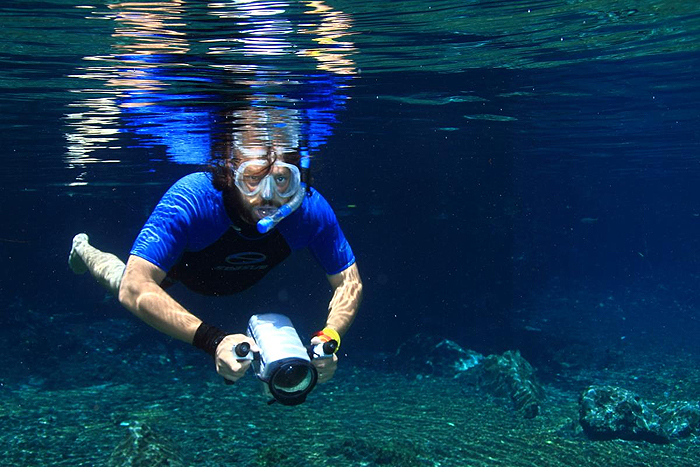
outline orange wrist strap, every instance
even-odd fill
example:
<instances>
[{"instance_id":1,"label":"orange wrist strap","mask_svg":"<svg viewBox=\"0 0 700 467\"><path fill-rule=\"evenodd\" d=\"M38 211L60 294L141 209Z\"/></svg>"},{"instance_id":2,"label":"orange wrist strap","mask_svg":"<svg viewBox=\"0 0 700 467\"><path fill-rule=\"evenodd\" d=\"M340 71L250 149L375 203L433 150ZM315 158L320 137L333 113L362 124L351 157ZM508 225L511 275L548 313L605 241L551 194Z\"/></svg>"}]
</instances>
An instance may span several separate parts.
<instances>
[{"instance_id":1,"label":"orange wrist strap","mask_svg":"<svg viewBox=\"0 0 700 467\"><path fill-rule=\"evenodd\" d=\"M320 338L322 342L327 342L334 339L337 343L336 353L339 348L340 348L340 344L341 340L339 335L337 331L331 328L327 327L322 330L316 333L315 336Z\"/></svg>"}]
</instances>

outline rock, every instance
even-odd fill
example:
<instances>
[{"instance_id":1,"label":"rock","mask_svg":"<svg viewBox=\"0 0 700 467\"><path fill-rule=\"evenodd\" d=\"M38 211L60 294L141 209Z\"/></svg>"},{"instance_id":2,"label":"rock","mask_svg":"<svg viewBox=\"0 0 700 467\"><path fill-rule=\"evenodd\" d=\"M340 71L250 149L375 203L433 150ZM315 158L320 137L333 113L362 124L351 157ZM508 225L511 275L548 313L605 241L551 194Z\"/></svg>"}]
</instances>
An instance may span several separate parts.
<instances>
[{"instance_id":1,"label":"rock","mask_svg":"<svg viewBox=\"0 0 700 467\"><path fill-rule=\"evenodd\" d=\"M509 351L501 355L491 355L486 357L476 352L464 349L451 340L419 334L400 346L394 358L397 368L414 373L456 378L469 385L473 384L495 396L509 399L517 411L527 418L534 418L539 412L540 404L544 397L544 391L535 376L534 368L516 351Z\"/></svg>"},{"instance_id":2,"label":"rock","mask_svg":"<svg viewBox=\"0 0 700 467\"><path fill-rule=\"evenodd\" d=\"M579 419L584 431L589 438L595 440L604 440L617 439L646 441L656 443L667 443L671 440L663 429L661 417L635 393L618 387L606 386L590 386L582 394L579 401Z\"/></svg>"},{"instance_id":3,"label":"rock","mask_svg":"<svg viewBox=\"0 0 700 467\"><path fill-rule=\"evenodd\" d=\"M544 392L536 377L533 367L516 351L509 351L501 355L491 355L487 357L471 350L464 349L451 340L419 334L400 346L394 357L395 367L411 373L457 378L467 385L474 385L498 397L506 397L525 418L534 418L539 412L540 405L544 397Z\"/></svg>"},{"instance_id":4,"label":"rock","mask_svg":"<svg viewBox=\"0 0 700 467\"><path fill-rule=\"evenodd\" d=\"M663 430L669 438L674 439L687 437L700 431L700 404L680 401L676 401L656 407L656 412L660 417Z\"/></svg>"},{"instance_id":5,"label":"rock","mask_svg":"<svg viewBox=\"0 0 700 467\"><path fill-rule=\"evenodd\" d=\"M400 346L396 353L395 358L398 367L419 374L452 377L456 377L476 366L485 358L480 354L470 350L465 350L453 341L422 334L418 334Z\"/></svg>"},{"instance_id":6,"label":"rock","mask_svg":"<svg viewBox=\"0 0 700 467\"><path fill-rule=\"evenodd\" d=\"M539 413L540 405L544 398L544 390L536 378L534 368L516 351L508 351L501 355L491 355L485 358L479 368L478 384L481 390L485 390L498 397L504 397L510 399L515 409L525 418L533 418Z\"/></svg>"},{"instance_id":7,"label":"rock","mask_svg":"<svg viewBox=\"0 0 700 467\"><path fill-rule=\"evenodd\" d=\"M168 440L154 432L151 428L138 422L134 422L129 426L127 436L113 451L107 463L107 467L183 467L187 465L180 457L176 450Z\"/></svg>"}]
</instances>

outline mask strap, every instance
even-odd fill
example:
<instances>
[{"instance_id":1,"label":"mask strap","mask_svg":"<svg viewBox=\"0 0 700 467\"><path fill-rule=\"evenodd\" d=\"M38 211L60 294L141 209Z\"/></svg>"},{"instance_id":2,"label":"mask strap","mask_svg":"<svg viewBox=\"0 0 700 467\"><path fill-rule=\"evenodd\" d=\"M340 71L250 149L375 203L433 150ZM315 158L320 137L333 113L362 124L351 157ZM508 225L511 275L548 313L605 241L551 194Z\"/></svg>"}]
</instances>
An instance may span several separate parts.
<instances>
[{"instance_id":1,"label":"mask strap","mask_svg":"<svg viewBox=\"0 0 700 467\"><path fill-rule=\"evenodd\" d=\"M308 193L310 193L311 184L310 183L311 179L310 162L311 158L309 154L308 149L303 148L299 150L301 155L300 166L301 167L300 174L300 178L302 190L304 190Z\"/></svg>"}]
</instances>

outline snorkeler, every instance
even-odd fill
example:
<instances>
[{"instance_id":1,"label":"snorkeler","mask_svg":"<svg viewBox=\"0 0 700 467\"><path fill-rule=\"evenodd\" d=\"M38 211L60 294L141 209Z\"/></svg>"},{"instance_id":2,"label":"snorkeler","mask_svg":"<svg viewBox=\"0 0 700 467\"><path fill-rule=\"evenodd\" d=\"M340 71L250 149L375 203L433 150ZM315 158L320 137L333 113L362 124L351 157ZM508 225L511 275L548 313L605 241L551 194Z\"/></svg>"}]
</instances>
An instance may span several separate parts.
<instances>
[{"instance_id":1,"label":"snorkeler","mask_svg":"<svg viewBox=\"0 0 700 467\"><path fill-rule=\"evenodd\" d=\"M220 151L214 151L209 171L190 174L177 181L163 196L135 240L126 265L114 255L99 250L90 244L87 235L83 233L74 236L68 264L76 274L89 272L129 310L146 323L166 334L200 348L214 357L217 373L233 382L243 376L251 361L238 361L231 351L237 344L247 342L255 352L257 344L245 334L230 334L203 322L171 297L165 289L178 281L196 293L216 296L238 293L252 286L296 250L308 248L324 268L333 291L325 324L310 343L317 344L330 338L339 339L347 332L355 317L362 297L362 283L352 250L337 222L336 216L327 202L316 190L308 186L308 156L300 146L293 124L284 124L279 119L285 116L277 109L253 109L236 112L240 127ZM320 383L329 380L336 370L338 358L331 358L313 360Z\"/></svg>"}]
</instances>

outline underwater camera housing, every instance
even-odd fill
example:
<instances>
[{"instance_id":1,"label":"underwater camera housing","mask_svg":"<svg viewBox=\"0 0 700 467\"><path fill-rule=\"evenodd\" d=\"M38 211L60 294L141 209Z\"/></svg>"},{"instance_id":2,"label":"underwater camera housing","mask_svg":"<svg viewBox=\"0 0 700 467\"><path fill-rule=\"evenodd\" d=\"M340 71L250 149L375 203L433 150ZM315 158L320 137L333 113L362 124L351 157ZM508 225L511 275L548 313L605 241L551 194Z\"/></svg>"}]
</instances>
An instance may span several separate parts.
<instances>
[{"instance_id":1,"label":"underwater camera housing","mask_svg":"<svg viewBox=\"0 0 700 467\"><path fill-rule=\"evenodd\" d=\"M316 384L318 379L317 369L311 364L311 358L324 358L331 357L335 348L331 341L308 348L303 345L296 331L289 318L280 314L271 313L251 316L247 332L261 350L252 357L248 349L237 346L234 350L237 359L253 359L252 363L255 373L275 400L284 405L297 405L303 403Z\"/></svg>"}]
</instances>

